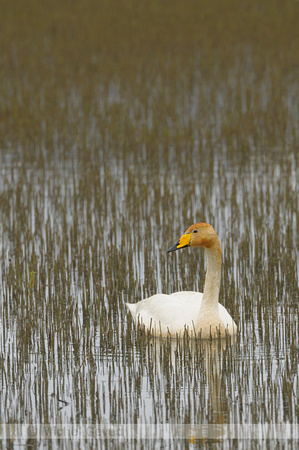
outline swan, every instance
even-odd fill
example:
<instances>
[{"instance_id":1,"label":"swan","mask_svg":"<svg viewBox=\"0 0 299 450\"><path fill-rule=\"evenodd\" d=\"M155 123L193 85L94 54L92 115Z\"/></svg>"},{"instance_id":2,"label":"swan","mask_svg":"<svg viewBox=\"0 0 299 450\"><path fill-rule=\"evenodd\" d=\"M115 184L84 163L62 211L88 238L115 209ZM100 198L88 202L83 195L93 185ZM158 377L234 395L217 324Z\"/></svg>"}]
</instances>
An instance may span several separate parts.
<instances>
[{"instance_id":1,"label":"swan","mask_svg":"<svg viewBox=\"0 0 299 450\"><path fill-rule=\"evenodd\" d=\"M182 337L186 330L192 338L199 336L203 339L223 337L227 334L235 335L237 331L237 326L227 310L218 302L221 276L221 259L222 253L219 239L213 227L206 223L196 223L191 225L175 244L167 250L167 254L186 247L204 247L207 258L207 268L203 293L188 291L176 292L169 295L163 294L157 294L136 303L126 303L136 325L140 324L153 335L159 337Z\"/></svg>"}]
</instances>

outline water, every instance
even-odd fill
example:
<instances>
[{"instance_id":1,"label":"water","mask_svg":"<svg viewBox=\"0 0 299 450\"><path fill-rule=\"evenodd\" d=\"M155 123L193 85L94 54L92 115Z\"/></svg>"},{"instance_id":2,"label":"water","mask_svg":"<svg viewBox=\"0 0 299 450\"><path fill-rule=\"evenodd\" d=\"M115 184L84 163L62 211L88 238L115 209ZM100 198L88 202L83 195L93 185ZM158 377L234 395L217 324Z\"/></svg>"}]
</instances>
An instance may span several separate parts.
<instances>
[{"instance_id":1,"label":"water","mask_svg":"<svg viewBox=\"0 0 299 450\"><path fill-rule=\"evenodd\" d=\"M213 43L230 17L226 10L222 11L223 24L206 4L202 17L185 11L177 34L170 25L182 12L176 3L168 19L168 33L156 22L157 41L141 27L123 41L122 30L130 30L131 16L126 6L119 16L105 5L112 29L97 27L93 17L101 17L98 9L82 12L77 4L71 17L63 5L49 8L45 30L37 20L35 29L24 28L22 38L13 22L5 21L3 56L1 107L4 119L1 130L0 217L0 298L1 424L50 424L62 427L93 426L91 438L50 440L26 433L15 440L2 427L3 446L31 445L70 448L129 445L157 447L200 444L207 447L286 445L296 448L298 441L298 328L298 106L298 84L292 66L295 56L291 23L296 5L287 3L280 12L270 7L270 40L256 41L253 15L248 17L249 45L236 24L216 50ZM203 290L205 271L204 251L188 249L170 255L165 252L189 225L202 220L213 224L224 249L220 299L239 327L235 341L211 342L154 339L135 327L125 305L160 292L169 293L179 290ZM47 16L45 9L34 3L29 20ZM134 438L131 442L95 432L100 425L104 431ZM148 15L137 7L138 23L149 29ZM283 431L264 441L267 425L277 432L280 423ZM151 15L164 17L165 8L155 3ZM289 31L281 41L280 24L288 19ZM219 27L213 32L205 15L212 14ZM236 5L235 25L244 14ZM131 59L122 54L127 45L131 50ZM144 430L149 423L155 427L147 436ZM265 427L242 430L240 425ZM81 40L73 30L84 30ZM238 424L237 431L222 427ZM72 35L75 51L66 36ZM191 40L189 27L194 31L195 40ZM110 40L104 41L105 29ZM136 44L136 33L142 41Z\"/></svg>"}]
</instances>

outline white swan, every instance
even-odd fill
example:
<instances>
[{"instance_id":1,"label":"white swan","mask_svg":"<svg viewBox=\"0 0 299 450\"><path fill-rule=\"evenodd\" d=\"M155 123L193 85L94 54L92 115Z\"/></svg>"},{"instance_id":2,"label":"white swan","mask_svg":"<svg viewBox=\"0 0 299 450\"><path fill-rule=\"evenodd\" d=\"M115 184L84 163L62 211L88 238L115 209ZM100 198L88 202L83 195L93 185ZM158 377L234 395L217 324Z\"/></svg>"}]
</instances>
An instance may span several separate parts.
<instances>
[{"instance_id":1,"label":"white swan","mask_svg":"<svg viewBox=\"0 0 299 450\"><path fill-rule=\"evenodd\" d=\"M205 281L204 293L188 291L177 292L169 295L157 294L134 304L130 303L126 304L132 314L135 324L141 324L154 335L165 337L170 335L171 337L182 336L186 329L192 337L199 336L204 339L211 338L224 337L228 334L233 335L237 333L237 326L225 308L218 303L221 275L221 246L217 235L212 226L206 223L196 223L188 228L181 238L166 252L172 252L181 248L190 247L204 247L207 255L207 269Z\"/></svg>"}]
</instances>

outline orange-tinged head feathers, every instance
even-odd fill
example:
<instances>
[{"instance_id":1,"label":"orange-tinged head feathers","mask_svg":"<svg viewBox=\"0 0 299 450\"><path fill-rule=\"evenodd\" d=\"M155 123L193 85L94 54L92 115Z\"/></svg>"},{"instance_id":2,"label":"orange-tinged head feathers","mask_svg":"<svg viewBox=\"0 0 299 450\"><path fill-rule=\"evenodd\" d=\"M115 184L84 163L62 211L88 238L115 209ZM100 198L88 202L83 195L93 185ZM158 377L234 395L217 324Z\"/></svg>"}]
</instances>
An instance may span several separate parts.
<instances>
[{"instance_id":1,"label":"orange-tinged head feathers","mask_svg":"<svg viewBox=\"0 0 299 450\"><path fill-rule=\"evenodd\" d=\"M213 227L207 223L203 222L199 222L201 223L196 223L190 226L185 232L185 234L193 232L195 230L207 230L212 229L214 231Z\"/></svg>"},{"instance_id":2,"label":"orange-tinged head feathers","mask_svg":"<svg viewBox=\"0 0 299 450\"><path fill-rule=\"evenodd\" d=\"M171 248L166 251L168 252L172 252L181 248L190 247L188 246L195 247L202 247L209 248L216 244L219 244L219 240L217 235L215 231L212 226L206 223L197 223L190 226L177 242Z\"/></svg>"}]
</instances>

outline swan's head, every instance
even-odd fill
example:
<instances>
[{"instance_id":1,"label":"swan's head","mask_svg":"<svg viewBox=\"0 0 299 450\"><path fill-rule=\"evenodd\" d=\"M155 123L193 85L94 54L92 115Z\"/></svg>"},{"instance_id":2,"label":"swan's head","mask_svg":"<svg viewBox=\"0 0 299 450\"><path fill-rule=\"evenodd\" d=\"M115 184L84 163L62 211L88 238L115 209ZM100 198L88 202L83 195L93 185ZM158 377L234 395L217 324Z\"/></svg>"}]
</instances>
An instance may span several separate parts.
<instances>
[{"instance_id":1,"label":"swan's head","mask_svg":"<svg viewBox=\"0 0 299 450\"><path fill-rule=\"evenodd\" d=\"M197 223L190 226L186 231L174 245L166 251L169 253L185 247L203 247L208 248L212 247L215 243L219 242L218 237L215 231L212 226L206 223Z\"/></svg>"}]
</instances>

